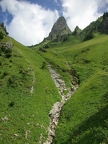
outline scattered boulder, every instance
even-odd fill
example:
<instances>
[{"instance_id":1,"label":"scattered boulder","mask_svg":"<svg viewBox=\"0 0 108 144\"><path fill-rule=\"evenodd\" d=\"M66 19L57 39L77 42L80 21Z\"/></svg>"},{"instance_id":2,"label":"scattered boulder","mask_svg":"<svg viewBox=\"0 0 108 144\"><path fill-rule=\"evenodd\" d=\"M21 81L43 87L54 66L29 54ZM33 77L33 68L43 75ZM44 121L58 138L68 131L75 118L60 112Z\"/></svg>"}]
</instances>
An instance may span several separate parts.
<instances>
[{"instance_id":1,"label":"scattered boulder","mask_svg":"<svg viewBox=\"0 0 108 144\"><path fill-rule=\"evenodd\" d=\"M39 48L39 51L44 52L44 53L48 51L44 48Z\"/></svg>"},{"instance_id":2,"label":"scattered boulder","mask_svg":"<svg viewBox=\"0 0 108 144\"><path fill-rule=\"evenodd\" d=\"M56 102L49 113L50 120L50 124L48 130L48 136L47 140L42 144L52 144L55 136L55 129L59 121L60 114L63 106L68 99L73 95L76 90L78 86L77 86L72 89L70 88L68 93L67 93L65 96L63 92L65 88L66 89L67 89L65 83L61 78L61 76L52 69L50 65L48 67L51 74L51 76L53 80L55 83L56 87L57 87L60 94L62 98L63 99L59 102Z\"/></svg>"},{"instance_id":3,"label":"scattered boulder","mask_svg":"<svg viewBox=\"0 0 108 144\"><path fill-rule=\"evenodd\" d=\"M8 117L6 115L5 117L0 119L4 122L8 121Z\"/></svg>"}]
</instances>

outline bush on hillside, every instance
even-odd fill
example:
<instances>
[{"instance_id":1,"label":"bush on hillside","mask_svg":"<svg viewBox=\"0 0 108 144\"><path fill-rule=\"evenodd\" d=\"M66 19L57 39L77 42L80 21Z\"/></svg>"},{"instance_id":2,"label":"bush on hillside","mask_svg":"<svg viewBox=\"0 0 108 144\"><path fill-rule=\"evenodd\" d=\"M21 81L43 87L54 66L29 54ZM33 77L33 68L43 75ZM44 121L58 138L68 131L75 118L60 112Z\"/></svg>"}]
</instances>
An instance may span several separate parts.
<instances>
[{"instance_id":1,"label":"bush on hillside","mask_svg":"<svg viewBox=\"0 0 108 144\"><path fill-rule=\"evenodd\" d=\"M3 33L1 31L0 33L0 39L3 39L4 37Z\"/></svg>"},{"instance_id":2,"label":"bush on hillside","mask_svg":"<svg viewBox=\"0 0 108 144\"><path fill-rule=\"evenodd\" d=\"M9 34L6 29L6 26L4 26L4 23L2 23L0 24L1 26L4 30L7 35Z\"/></svg>"},{"instance_id":3,"label":"bush on hillside","mask_svg":"<svg viewBox=\"0 0 108 144\"><path fill-rule=\"evenodd\" d=\"M46 52L48 51L44 48L39 48L39 51L47 53Z\"/></svg>"},{"instance_id":4,"label":"bush on hillside","mask_svg":"<svg viewBox=\"0 0 108 144\"><path fill-rule=\"evenodd\" d=\"M5 56L6 58L10 58L12 55L12 49L10 48L5 47L7 46L1 46L0 49L0 55L2 55L2 53L6 55Z\"/></svg>"},{"instance_id":5,"label":"bush on hillside","mask_svg":"<svg viewBox=\"0 0 108 144\"><path fill-rule=\"evenodd\" d=\"M9 58L13 55L10 53L6 53L5 56L7 58Z\"/></svg>"},{"instance_id":6,"label":"bush on hillside","mask_svg":"<svg viewBox=\"0 0 108 144\"><path fill-rule=\"evenodd\" d=\"M62 41L63 42L64 42L68 40L68 35L63 35L61 39Z\"/></svg>"},{"instance_id":7,"label":"bush on hillside","mask_svg":"<svg viewBox=\"0 0 108 144\"><path fill-rule=\"evenodd\" d=\"M103 18L104 20L107 16L108 18L108 12L107 12L103 14Z\"/></svg>"},{"instance_id":8,"label":"bush on hillside","mask_svg":"<svg viewBox=\"0 0 108 144\"><path fill-rule=\"evenodd\" d=\"M5 46L1 46L0 48L3 53L5 53L6 49L6 47Z\"/></svg>"},{"instance_id":9,"label":"bush on hillside","mask_svg":"<svg viewBox=\"0 0 108 144\"><path fill-rule=\"evenodd\" d=\"M9 107L13 107L15 103L13 102L15 101L11 101L9 104Z\"/></svg>"},{"instance_id":10,"label":"bush on hillside","mask_svg":"<svg viewBox=\"0 0 108 144\"><path fill-rule=\"evenodd\" d=\"M70 36L65 34L63 35L58 34L56 37L57 38L53 41L58 42L64 42L68 40L68 36Z\"/></svg>"},{"instance_id":11,"label":"bush on hillside","mask_svg":"<svg viewBox=\"0 0 108 144\"><path fill-rule=\"evenodd\" d=\"M41 69L45 69L46 67L46 62L43 62Z\"/></svg>"},{"instance_id":12,"label":"bush on hillside","mask_svg":"<svg viewBox=\"0 0 108 144\"><path fill-rule=\"evenodd\" d=\"M83 40L83 41L87 41L88 40L93 39L94 35L93 36L93 32L89 32L85 37Z\"/></svg>"},{"instance_id":13,"label":"bush on hillside","mask_svg":"<svg viewBox=\"0 0 108 144\"><path fill-rule=\"evenodd\" d=\"M47 44L45 44L44 48L49 48L49 45Z\"/></svg>"},{"instance_id":14,"label":"bush on hillside","mask_svg":"<svg viewBox=\"0 0 108 144\"><path fill-rule=\"evenodd\" d=\"M10 53L11 54L12 53L12 49L10 48L6 48L5 54L6 53Z\"/></svg>"}]
</instances>

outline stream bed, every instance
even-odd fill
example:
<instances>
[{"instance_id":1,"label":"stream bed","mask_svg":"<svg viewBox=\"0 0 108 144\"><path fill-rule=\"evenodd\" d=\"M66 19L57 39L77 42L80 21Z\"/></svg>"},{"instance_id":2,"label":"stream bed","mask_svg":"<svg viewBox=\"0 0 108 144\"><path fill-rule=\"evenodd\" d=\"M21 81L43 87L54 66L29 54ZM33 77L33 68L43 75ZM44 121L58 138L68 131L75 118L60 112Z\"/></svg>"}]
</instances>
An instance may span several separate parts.
<instances>
[{"instance_id":1,"label":"stream bed","mask_svg":"<svg viewBox=\"0 0 108 144\"><path fill-rule=\"evenodd\" d=\"M58 91L60 94L62 98L60 102L56 102L53 106L50 112L49 113L50 123L48 129L48 136L47 140L42 144L53 144L53 141L56 135L55 134L55 130L57 125L59 121L60 114L63 106L70 97L74 94L78 87L78 85L76 85L71 88L68 88L67 90L65 83L61 78L61 77L56 71L52 69L51 65L48 65L49 71L53 80L55 84L58 89ZM64 91L65 91L68 90L68 92L65 96Z\"/></svg>"}]
</instances>

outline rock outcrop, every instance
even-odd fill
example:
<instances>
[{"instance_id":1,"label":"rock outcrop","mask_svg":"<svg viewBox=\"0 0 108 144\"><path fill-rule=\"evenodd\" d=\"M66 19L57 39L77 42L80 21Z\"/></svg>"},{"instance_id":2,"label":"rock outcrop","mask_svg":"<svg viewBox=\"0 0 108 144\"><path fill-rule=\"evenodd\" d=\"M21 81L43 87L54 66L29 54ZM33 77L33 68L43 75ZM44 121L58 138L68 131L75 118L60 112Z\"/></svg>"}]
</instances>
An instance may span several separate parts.
<instances>
[{"instance_id":1,"label":"rock outcrop","mask_svg":"<svg viewBox=\"0 0 108 144\"><path fill-rule=\"evenodd\" d=\"M101 33L105 33L108 34L108 12L107 12L105 13L104 13L102 22L100 27L100 31Z\"/></svg>"},{"instance_id":2,"label":"rock outcrop","mask_svg":"<svg viewBox=\"0 0 108 144\"><path fill-rule=\"evenodd\" d=\"M14 45L13 44L11 40L7 42L4 42L0 43L0 47L3 47L1 46L8 48L6 49L11 48L13 48Z\"/></svg>"},{"instance_id":3,"label":"rock outcrop","mask_svg":"<svg viewBox=\"0 0 108 144\"><path fill-rule=\"evenodd\" d=\"M62 92L65 92L63 91L67 89L65 83L61 78L61 76L52 69L50 65L48 66L52 79L53 79L56 86L57 87L60 94L62 98L60 102L56 102L53 106L50 112L49 111L50 123L48 130L48 137L45 143L44 141L44 144L53 144L54 137L56 136L55 133L55 129L59 121L60 114L63 106L68 99L72 96L78 87L78 85L77 85L72 88L68 89L69 91L66 95Z\"/></svg>"},{"instance_id":4,"label":"rock outcrop","mask_svg":"<svg viewBox=\"0 0 108 144\"><path fill-rule=\"evenodd\" d=\"M56 39L61 36L70 34L71 32L71 31L68 26L64 17L62 15L56 22L53 26L51 32L50 31L49 35L47 39L52 40Z\"/></svg>"},{"instance_id":5,"label":"rock outcrop","mask_svg":"<svg viewBox=\"0 0 108 144\"><path fill-rule=\"evenodd\" d=\"M80 34L82 30L77 26L76 26L73 33L75 35L79 35Z\"/></svg>"}]
</instances>

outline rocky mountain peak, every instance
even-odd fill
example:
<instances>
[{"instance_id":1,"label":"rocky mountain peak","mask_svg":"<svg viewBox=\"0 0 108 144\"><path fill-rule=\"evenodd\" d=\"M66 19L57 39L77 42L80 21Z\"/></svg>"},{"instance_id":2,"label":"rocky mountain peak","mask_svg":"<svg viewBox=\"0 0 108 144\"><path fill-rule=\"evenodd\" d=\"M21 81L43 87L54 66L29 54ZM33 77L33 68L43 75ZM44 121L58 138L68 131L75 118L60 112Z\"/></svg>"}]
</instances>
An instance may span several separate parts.
<instances>
[{"instance_id":1,"label":"rocky mountain peak","mask_svg":"<svg viewBox=\"0 0 108 144\"><path fill-rule=\"evenodd\" d=\"M58 18L58 19L53 26L51 31L48 37L49 40L53 40L56 39L58 35L60 36L67 35L71 33L71 31L68 26L64 17L62 16Z\"/></svg>"},{"instance_id":2,"label":"rocky mountain peak","mask_svg":"<svg viewBox=\"0 0 108 144\"><path fill-rule=\"evenodd\" d=\"M103 18L102 25L101 23L100 31L103 33L107 33L108 35L108 12L107 12L105 13L104 13Z\"/></svg>"},{"instance_id":3,"label":"rocky mountain peak","mask_svg":"<svg viewBox=\"0 0 108 144\"><path fill-rule=\"evenodd\" d=\"M76 26L73 33L75 35L79 35L79 34L82 30L77 26Z\"/></svg>"}]
</instances>

